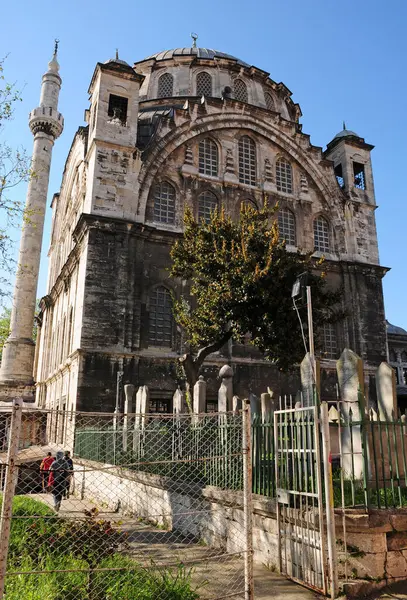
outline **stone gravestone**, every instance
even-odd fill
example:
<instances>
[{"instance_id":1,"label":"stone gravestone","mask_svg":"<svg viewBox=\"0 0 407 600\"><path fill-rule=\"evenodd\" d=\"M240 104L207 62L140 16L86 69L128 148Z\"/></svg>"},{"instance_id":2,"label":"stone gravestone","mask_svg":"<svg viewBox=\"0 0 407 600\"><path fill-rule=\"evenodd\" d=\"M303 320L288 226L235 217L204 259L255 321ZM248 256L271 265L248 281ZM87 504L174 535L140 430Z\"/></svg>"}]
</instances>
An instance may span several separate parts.
<instances>
[{"instance_id":1,"label":"stone gravestone","mask_svg":"<svg viewBox=\"0 0 407 600\"><path fill-rule=\"evenodd\" d=\"M219 372L219 377L221 380L221 384L218 393L218 412L227 412L232 410L233 394L233 384L232 382L233 372L232 368L228 365L224 365Z\"/></svg>"},{"instance_id":2,"label":"stone gravestone","mask_svg":"<svg viewBox=\"0 0 407 600\"><path fill-rule=\"evenodd\" d=\"M319 397L320 391L320 366L319 361L311 356L310 353L307 353L301 363L300 368L302 399L302 405L305 407L315 405L314 390L314 385L316 393Z\"/></svg>"},{"instance_id":3,"label":"stone gravestone","mask_svg":"<svg viewBox=\"0 0 407 600\"><path fill-rule=\"evenodd\" d=\"M127 384L124 386L125 402L124 406L123 429L123 451L126 452L127 450L127 446L129 423L129 419L128 415L132 413L133 409L133 400L135 388L133 384Z\"/></svg>"},{"instance_id":4,"label":"stone gravestone","mask_svg":"<svg viewBox=\"0 0 407 600\"><path fill-rule=\"evenodd\" d=\"M350 410L353 423L361 420L362 416L364 417L364 388L363 363L359 356L349 349L345 348L336 364L338 380L340 392L340 413L344 423L341 429L341 435L342 455L341 462L345 477L350 477L353 469L355 479L362 479L363 475L363 463L361 429L359 425L349 426L350 420ZM353 460L351 450L352 442L353 444ZM359 406L359 399L363 405ZM361 393L359 397L359 390Z\"/></svg>"},{"instance_id":5,"label":"stone gravestone","mask_svg":"<svg viewBox=\"0 0 407 600\"><path fill-rule=\"evenodd\" d=\"M193 390L193 407L192 405L193 413L193 422L197 423L199 419L198 415L202 414L206 412L206 389L207 385L202 375L200 375L197 382L195 384Z\"/></svg>"},{"instance_id":6,"label":"stone gravestone","mask_svg":"<svg viewBox=\"0 0 407 600\"><path fill-rule=\"evenodd\" d=\"M173 411L174 415L178 415L181 414L184 410L184 394L179 387L178 387L173 396Z\"/></svg>"},{"instance_id":7,"label":"stone gravestone","mask_svg":"<svg viewBox=\"0 0 407 600\"><path fill-rule=\"evenodd\" d=\"M376 372L376 380L377 402L379 420L392 420L392 413L397 416L397 406L396 385L395 374L393 368L385 362L382 362Z\"/></svg>"},{"instance_id":8,"label":"stone gravestone","mask_svg":"<svg viewBox=\"0 0 407 600\"><path fill-rule=\"evenodd\" d=\"M250 403L251 417L253 418L261 414L261 405L260 400L258 396L251 392L250 391L249 398Z\"/></svg>"},{"instance_id":9,"label":"stone gravestone","mask_svg":"<svg viewBox=\"0 0 407 600\"><path fill-rule=\"evenodd\" d=\"M242 400L238 396L234 395L232 401L232 407L233 413L238 413L242 408Z\"/></svg>"}]
</instances>

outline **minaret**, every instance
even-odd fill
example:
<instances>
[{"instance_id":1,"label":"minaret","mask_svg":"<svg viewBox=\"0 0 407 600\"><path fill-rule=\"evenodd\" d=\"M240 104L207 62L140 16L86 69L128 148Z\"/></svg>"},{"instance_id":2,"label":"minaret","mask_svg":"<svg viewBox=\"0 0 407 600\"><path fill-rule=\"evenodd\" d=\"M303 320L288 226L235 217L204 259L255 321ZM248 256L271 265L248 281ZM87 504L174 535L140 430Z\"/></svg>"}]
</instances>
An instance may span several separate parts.
<instances>
[{"instance_id":1,"label":"minaret","mask_svg":"<svg viewBox=\"0 0 407 600\"><path fill-rule=\"evenodd\" d=\"M43 232L47 198L52 150L55 139L59 137L63 129L63 117L58 111L58 99L62 81L59 75L59 65L57 59L58 41L56 41L53 57L48 65L48 70L42 78L40 105L29 114L29 125L34 138L31 169L33 173L29 180L26 201L26 218L22 231L13 300L10 333L3 350L0 374L0 396L13 397L13 388L33 385L34 344L32 337Z\"/></svg>"}]
</instances>

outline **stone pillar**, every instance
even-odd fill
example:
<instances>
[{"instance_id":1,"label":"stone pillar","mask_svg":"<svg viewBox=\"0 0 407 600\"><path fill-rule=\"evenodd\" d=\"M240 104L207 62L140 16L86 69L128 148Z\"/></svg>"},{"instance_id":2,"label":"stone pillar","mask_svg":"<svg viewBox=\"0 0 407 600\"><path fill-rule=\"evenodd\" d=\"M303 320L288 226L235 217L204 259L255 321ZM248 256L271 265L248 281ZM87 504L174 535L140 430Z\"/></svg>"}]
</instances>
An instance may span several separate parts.
<instances>
[{"instance_id":1,"label":"stone pillar","mask_svg":"<svg viewBox=\"0 0 407 600\"><path fill-rule=\"evenodd\" d=\"M259 415L261 411L261 406L259 397L255 395L256 394L250 392L249 396L250 404L251 415L252 417L253 418Z\"/></svg>"},{"instance_id":2,"label":"stone pillar","mask_svg":"<svg viewBox=\"0 0 407 600\"><path fill-rule=\"evenodd\" d=\"M336 364L340 393L340 412L343 419L344 423L341 429L341 435L342 455L341 460L345 478L351 477L353 471L355 479L362 479L364 464L362 452L362 444L361 429L359 425L349 427L350 420L354 422L360 421L364 414L364 389L363 362L354 352L345 348ZM359 399L363 405L359 407ZM353 444L353 460L351 450Z\"/></svg>"},{"instance_id":3,"label":"stone pillar","mask_svg":"<svg viewBox=\"0 0 407 600\"><path fill-rule=\"evenodd\" d=\"M228 365L224 365L219 372L219 377L221 380L221 385L218 392L218 412L225 412L232 411L233 391L233 384L232 382L233 372L232 368Z\"/></svg>"},{"instance_id":4,"label":"stone pillar","mask_svg":"<svg viewBox=\"0 0 407 600\"><path fill-rule=\"evenodd\" d=\"M301 386L302 396L302 403L304 407L313 406L315 402L314 397L315 392L319 397L320 391L320 366L319 361L311 356L310 353L307 353L300 365Z\"/></svg>"},{"instance_id":5,"label":"stone pillar","mask_svg":"<svg viewBox=\"0 0 407 600\"><path fill-rule=\"evenodd\" d=\"M267 422L271 422L273 417L274 411L278 409L277 405L276 400L272 391L268 393L262 393L260 398L262 421L263 423Z\"/></svg>"},{"instance_id":6,"label":"stone pillar","mask_svg":"<svg viewBox=\"0 0 407 600\"><path fill-rule=\"evenodd\" d=\"M18 264L15 283L9 337L6 342L3 351L0 375L0 384L12 387L21 386L29 386L33 384L34 343L32 337L43 231L48 189L52 150L55 139L63 132L63 117L58 111L58 98L62 80L59 75L59 65L57 61L57 45L54 55L49 65L49 69L42 79L40 106L32 111L29 116L29 125L34 138L32 161L31 167L34 174L29 181L27 192L25 209L27 218L22 228Z\"/></svg>"},{"instance_id":7,"label":"stone pillar","mask_svg":"<svg viewBox=\"0 0 407 600\"><path fill-rule=\"evenodd\" d=\"M175 392L173 396L173 411L174 415L178 415L184 412L185 396L183 392L182 392L180 388L178 388Z\"/></svg>"},{"instance_id":8,"label":"stone pillar","mask_svg":"<svg viewBox=\"0 0 407 600\"><path fill-rule=\"evenodd\" d=\"M232 400L232 407L233 413L238 413L242 408L242 401L239 397L235 395Z\"/></svg>"},{"instance_id":9,"label":"stone pillar","mask_svg":"<svg viewBox=\"0 0 407 600\"><path fill-rule=\"evenodd\" d=\"M395 373L392 367L383 361L376 371L376 389L377 393L378 415L380 420L391 420L393 414L397 417L397 406L396 383Z\"/></svg>"}]
</instances>

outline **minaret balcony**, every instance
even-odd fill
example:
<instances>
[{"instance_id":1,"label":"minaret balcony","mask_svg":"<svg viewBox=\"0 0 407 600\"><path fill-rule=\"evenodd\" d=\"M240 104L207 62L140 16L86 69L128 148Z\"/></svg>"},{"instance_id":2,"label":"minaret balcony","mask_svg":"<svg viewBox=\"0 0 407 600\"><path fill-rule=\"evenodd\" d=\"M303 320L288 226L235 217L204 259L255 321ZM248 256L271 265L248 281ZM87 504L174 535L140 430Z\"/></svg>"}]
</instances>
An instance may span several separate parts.
<instances>
[{"instance_id":1,"label":"minaret balcony","mask_svg":"<svg viewBox=\"0 0 407 600\"><path fill-rule=\"evenodd\" d=\"M64 119L61 113L50 107L38 107L30 112L29 117L29 125L33 135L39 132L43 132L54 137L54 139L58 138L62 133L64 125Z\"/></svg>"}]
</instances>

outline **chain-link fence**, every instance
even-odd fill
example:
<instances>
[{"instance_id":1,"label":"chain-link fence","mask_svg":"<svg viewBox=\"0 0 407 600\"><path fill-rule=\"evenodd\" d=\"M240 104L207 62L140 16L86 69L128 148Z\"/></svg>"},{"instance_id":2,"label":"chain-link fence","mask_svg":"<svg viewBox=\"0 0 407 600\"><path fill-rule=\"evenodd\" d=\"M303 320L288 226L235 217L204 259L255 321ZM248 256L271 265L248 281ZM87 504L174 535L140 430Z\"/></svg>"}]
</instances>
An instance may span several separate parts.
<instances>
[{"instance_id":1,"label":"chain-link fence","mask_svg":"<svg viewBox=\"0 0 407 600\"><path fill-rule=\"evenodd\" d=\"M26 409L17 403L9 409L0 409L0 477L2 508L0 552L0 580L4 574L4 590L0 587L0 596L12 600L186 600L232 598L252 599L250 414L248 409L235 413L192 415L139 415L87 413Z\"/></svg>"}]
</instances>

